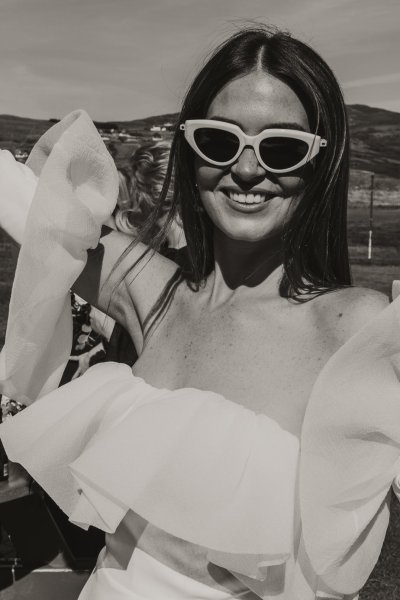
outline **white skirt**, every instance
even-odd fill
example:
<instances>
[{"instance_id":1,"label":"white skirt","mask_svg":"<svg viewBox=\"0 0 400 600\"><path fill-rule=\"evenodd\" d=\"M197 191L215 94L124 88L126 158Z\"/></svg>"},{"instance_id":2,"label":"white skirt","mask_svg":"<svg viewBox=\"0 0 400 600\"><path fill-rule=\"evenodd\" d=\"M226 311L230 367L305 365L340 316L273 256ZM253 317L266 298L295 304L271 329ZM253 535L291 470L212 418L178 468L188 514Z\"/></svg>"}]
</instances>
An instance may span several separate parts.
<instances>
[{"instance_id":1,"label":"white skirt","mask_svg":"<svg viewBox=\"0 0 400 600\"><path fill-rule=\"evenodd\" d=\"M80 595L78 600L225 600L241 598L243 600L252 600L257 597L248 590L237 594L208 586L176 571L165 565L138 548L136 548L126 570L122 569L105 567L96 567L87 582Z\"/></svg>"}]
</instances>

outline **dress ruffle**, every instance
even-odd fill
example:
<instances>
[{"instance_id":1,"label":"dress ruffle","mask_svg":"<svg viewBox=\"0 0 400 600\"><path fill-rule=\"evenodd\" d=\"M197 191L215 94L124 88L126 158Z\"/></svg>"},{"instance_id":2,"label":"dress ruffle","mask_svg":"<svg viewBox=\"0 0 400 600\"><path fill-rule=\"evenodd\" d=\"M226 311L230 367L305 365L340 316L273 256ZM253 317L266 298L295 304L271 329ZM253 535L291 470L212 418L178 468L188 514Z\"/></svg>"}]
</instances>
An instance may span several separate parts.
<instances>
[{"instance_id":1,"label":"dress ruffle","mask_svg":"<svg viewBox=\"0 0 400 600\"><path fill-rule=\"evenodd\" d=\"M258 567L284 563L293 553L294 510L296 479L298 464L298 440L265 415L257 414L212 392L188 388L171 391L154 388L133 375L128 365L105 363L91 368L79 379L48 394L2 426L1 435L11 459L22 464L76 524L86 527L92 525L112 533L130 508L156 526L178 537L210 549L215 563L236 561L232 555L249 555L238 562L239 570L244 563L246 574L254 578L266 578Z\"/></svg>"},{"instance_id":2,"label":"dress ruffle","mask_svg":"<svg viewBox=\"0 0 400 600\"><path fill-rule=\"evenodd\" d=\"M298 455L297 437L281 429L271 418L255 413L214 393L188 388L172 391L154 388L133 375L128 365L106 363L92 367L80 378L48 394L2 426L2 436L12 460L24 464L33 476L73 520L84 526L103 524L105 531L113 532L126 512L131 509L159 527L186 540L223 552L269 553L273 563L292 551L293 511ZM269 514L268 523L260 522L260 512ZM244 518L247 526L238 528L238 522ZM266 463L265 456L275 458Z\"/></svg>"}]
</instances>

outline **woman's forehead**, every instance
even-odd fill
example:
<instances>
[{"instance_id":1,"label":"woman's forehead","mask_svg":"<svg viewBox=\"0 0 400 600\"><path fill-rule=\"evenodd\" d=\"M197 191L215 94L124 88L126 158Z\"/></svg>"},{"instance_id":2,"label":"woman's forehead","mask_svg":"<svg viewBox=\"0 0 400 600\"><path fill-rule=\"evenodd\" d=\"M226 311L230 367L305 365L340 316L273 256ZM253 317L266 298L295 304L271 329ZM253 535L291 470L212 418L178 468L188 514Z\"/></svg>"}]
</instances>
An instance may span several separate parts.
<instances>
[{"instance_id":1,"label":"woman's forehead","mask_svg":"<svg viewBox=\"0 0 400 600\"><path fill-rule=\"evenodd\" d=\"M298 123L304 130L309 130L308 118L304 107L296 94L287 84L268 74L261 72L252 72L240 78L235 79L228 83L220 90L211 103L207 113L207 118L211 118L231 121L246 129L248 134L254 134L263 129L277 123Z\"/></svg>"}]
</instances>

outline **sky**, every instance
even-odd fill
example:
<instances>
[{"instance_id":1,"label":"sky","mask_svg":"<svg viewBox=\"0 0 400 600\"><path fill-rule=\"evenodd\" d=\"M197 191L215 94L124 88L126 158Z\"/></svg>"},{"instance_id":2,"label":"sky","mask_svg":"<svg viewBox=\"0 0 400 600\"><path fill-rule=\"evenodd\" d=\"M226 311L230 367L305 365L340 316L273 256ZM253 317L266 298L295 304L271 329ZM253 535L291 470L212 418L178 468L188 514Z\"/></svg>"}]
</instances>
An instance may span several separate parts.
<instances>
[{"instance_id":1,"label":"sky","mask_svg":"<svg viewBox=\"0 0 400 600\"><path fill-rule=\"evenodd\" d=\"M333 69L343 89L347 104L359 103L400 112L400 0L27 0L0 0L0 113L47 119L62 116L76 108L85 108L95 120L126 120L178 111L184 93L209 53L230 34L251 21L270 23L288 30L318 51Z\"/></svg>"}]
</instances>

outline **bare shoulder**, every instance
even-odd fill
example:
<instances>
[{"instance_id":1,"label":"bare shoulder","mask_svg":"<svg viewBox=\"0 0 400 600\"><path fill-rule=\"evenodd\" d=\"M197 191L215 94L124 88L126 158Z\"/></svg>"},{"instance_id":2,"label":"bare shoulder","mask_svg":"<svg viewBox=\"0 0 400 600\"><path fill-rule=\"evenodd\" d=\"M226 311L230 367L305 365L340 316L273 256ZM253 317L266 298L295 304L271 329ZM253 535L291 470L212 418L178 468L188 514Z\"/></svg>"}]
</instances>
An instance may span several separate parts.
<instances>
[{"instance_id":1,"label":"bare shoulder","mask_svg":"<svg viewBox=\"0 0 400 600\"><path fill-rule=\"evenodd\" d=\"M341 345L390 304L388 297L384 294L373 289L357 287L350 287L334 291L321 296L315 306L318 320L323 322L325 326L336 338Z\"/></svg>"}]
</instances>

